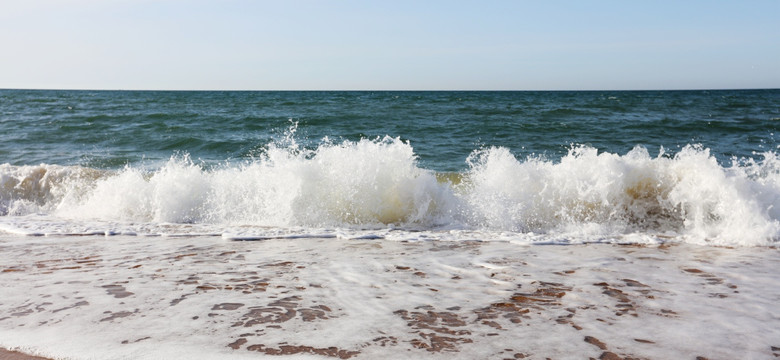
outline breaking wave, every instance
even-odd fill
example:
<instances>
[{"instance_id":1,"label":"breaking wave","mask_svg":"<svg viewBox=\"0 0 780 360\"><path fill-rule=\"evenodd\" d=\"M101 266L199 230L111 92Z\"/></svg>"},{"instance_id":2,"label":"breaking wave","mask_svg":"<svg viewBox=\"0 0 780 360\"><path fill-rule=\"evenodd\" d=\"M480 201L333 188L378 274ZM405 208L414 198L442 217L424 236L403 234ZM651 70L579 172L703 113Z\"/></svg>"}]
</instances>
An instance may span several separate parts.
<instances>
[{"instance_id":1,"label":"breaking wave","mask_svg":"<svg viewBox=\"0 0 780 360\"><path fill-rule=\"evenodd\" d=\"M538 156L519 159L506 148L494 147L475 150L467 160L469 169L459 174L439 173L419 167L412 145L397 138L386 137L379 139L337 142L325 141L314 149L303 149L290 138L284 143L270 144L251 161L208 167L185 156L175 156L155 170L129 166L117 171L53 165L24 166L0 165L0 230L31 234L59 231L53 224L99 224L123 224L126 233L139 233L152 224L186 224L204 226L221 235L241 229L245 234L261 233L266 229L346 229L355 233L392 229L417 233L440 234L439 238L462 234L489 233L502 238L519 238L569 243L609 240L630 242L648 238L728 246L774 245L780 233L780 159L773 153L765 153L762 160L734 160L729 167L721 166L706 148L689 145L673 155L660 151L656 157L640 146L625 154L600 153L593 147L576 146L560 159L551 160ZM72 225L68 232L84 232L78 226Z\"/></svg>"}]
</instances>

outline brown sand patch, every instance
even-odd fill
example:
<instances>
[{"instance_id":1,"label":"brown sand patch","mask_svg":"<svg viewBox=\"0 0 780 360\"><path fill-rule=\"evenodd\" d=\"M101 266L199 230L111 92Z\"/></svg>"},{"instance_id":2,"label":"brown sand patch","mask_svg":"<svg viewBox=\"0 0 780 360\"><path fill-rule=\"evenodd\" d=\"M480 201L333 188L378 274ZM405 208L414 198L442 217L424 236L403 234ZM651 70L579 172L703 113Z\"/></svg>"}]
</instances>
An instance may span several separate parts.
<instances>
[{"instance_id":1,"label":"brown sand patch","mask_svg":"<svg viewBox=\"0 0 780 360\"><path fill-rule=\"evenodd\" d=\"M17 351L13 351L1 348L0 349L0 360L51 360L47 358L21 353Z\"/></svg>"},{"instance_id":2,"label":"brown sand patch","mask_svg":"<svg viewBox=\"0 0 780 360\"><path fill-rule=\"evenodd\" d=\"M113 296L116 298L124 298L135 294L126 290L124 286L120 284L111 284L109 285L105 285L101 287L105 288L108 294Z\"/></svg>"},{"instance_id":3,"label":"brown sand patch","mask_svg":"<svg viewBox=\"0 0 780 360\"><path fill-rule=\"evenodd\" d=\"M428 333L420 332L419 334L422 339L414 339L410 341L411 345L419 349L424 349L431 352L440 352L442 351L455 352L459 351L457 344L461 343L472 343L473 341L467 338L459 338L448 336L442 336L435 333Z\"/></svg>"},{"instance_id":4,"label":"brown sand patch","mask_svg":"<svg viewBox=\"0 0 780 360\"><path fill-rule=\"evenodd\" d=\"M28 303L24 305L16 307L17 308L10 309L9 314L14 317L21 317L29 315L35 312L41 312L46 311L46 307L53 304L50 302L45 302L38 304Z\"/></svg>"},{"instance_id":5,"label":"brown sand patch","mask_svg":"<svg viewBox=\"0 0 780 360\"><path fill-rule=\"evenodd\" d=\"M538 282L537 289L533 292L520 292L514 293L507 301L490 304L489 306L474 311L477 315L477 321L482 321L482 324L490 326L499 329L502 327L492 320L500 317L508 320L514 324L521 323L523 318L528 318L528 314L533 310L542 310L551 306L561 306L560 300L567 292L572 290L572 288L559 283L547 282ZM570 322L569 319L564 322Z\"/></svg>"},{"instance_id":6,"label":"brown sand patch","mask_svg":"<svg viewBox=\"0 0 780 360\"><path fill-rule=\"evenodd\" d=\"M727 293L740 293L736 289L738 288L735 284L726 283L725 279L719 277L711 273L706 272L695 268L685 268L682 270L690 274L694 274L701 278L705 281L704 285L710 285L712 286L721 285L724 287L723 291L714 292L709 294L710 297L719 298L726 298L728 297Z\"/></svg>"},{"instance_id":7,"label":"brown sand patch","mask_svg":"<svg viewBox=\"0 0 780 360\"><path fill-rule=\"evenodd\" d=\"M420 337L409 341L412 346L419 349L424 349L431 352L452 351L458 351L458 344L469 343L474 342L468 337L472 333L467 330L455 330L450 328L462 327L468 324L456 313L444 311L433 311L433 307L429 306L418 307L426 311L416 311L398 310L393 313L399 316L407 322L407 326L417 331L413 332ZM433 332L423 332L429 330Z\"/></svg>"},{"instance_id":8,"label":"brown sand patch","mask_svg":"<svg viewBox=\"0 0 780 360\"><path fill-rule=\"evenodd\" d=\"M318 320L325 320L331 318L331 309L324 305L318 305L311 307L299 307L299 303L303 299L298 296L290 296L270 303L266 306L261 306L249 307L249 312L243 315L239 321L233 324L234 327L240 326L249 327L260 325L277 324L286 322L291 320L297 316L303 321L308 322Z\"/></svg>"},{"instance_id":9,"label":"brown sand patch","mask_svg":"<svg viewBox=\"0 0 780 360\"><path fill-rule=\"evenodd\" d=\"M395 268L396 270L405 271L412 271L414 275L422 278L426 278L427 274L424 272L412 267L406 266L396 265Z\"/></svg>"},{"instance_id":10,"label":"brown sand patch","mask_svg":"<svg viewBox=\"0 0 780 360\"><path fill-rule=\"evenodd\" d=\"M147 336L132 341L128 340L125 340L121 342L121 344L125 344L136 343L146 340L151 339L151 337Z\"/></svg>"},{"instance_id":11,"label":"brown sand patch","mask_svg":"<svg viewBox=\"0 0 780 360\"><path fill-rule=\"evenodd\" d=\"M239 349L242 346L248 342L248 340L247 339L242 337L238 339L232 343L228 344L227 346L235 350Z\"/></svg>"},{"instance_id":12,"label":"brown sand patch","mask_svg":"<svg viewBox=\"0 0 780 360\"><path fill-rule=\"evenodd\" d=\"M109 311L105 313L111 315L107 317L100 320L101 322L106 321L112 321L116 319L127 317L131 316L138 312L137 308L134 312L127 311L113 312Z\"/></svg>"},{"instance_id":13,"label":"brown sand patch","mask_svg":"<svg viewBox=\"0 0 780 360\"><path fill-rule=\"evenodd\" d=\"M557 323L562 324L569 324L578 331L583 329L579 325L575 324L572 320L576 313L576 310L570 308L565 310L569 311L569 313L568 314L560 315L556 320Z\"/></svg>"},{"instance_id":14,"label":"brown sand patch","mask_svg":"<svg viewBox=\"0 0 780 360\"><path fill-rule=\"evenodd\" d=\"M222 304L217 304L212 307L212 310L226 310L230 311L238 309L244 306L244 304L238 303L220 303Z\"/></svg>"},{"instance_id":15,"label":"brown sand patch","mask_svg":"<svg viewBox=\"0 0 780 360\"><path fill-rule=\"evenodd\" d=\"M553 272L553 275L554 274L562 276L565 276L573 274L577 271L575 270L563 270L565 271L561 271Z\"/></svg>"},{"instance_id":16,"label":"brown sand patch","mask_svg":"<svg viewBox=\"0 0 780 360\"><path fill-rule=\"evenodd\" d=\"M11 315L15 317L19 317L26 316L33 313L34 312L33 310L28 308L23 310L11 313Z\"/></svg>"},{"instance_id":17,"label":"brown sand patch","mask_svg":"<svg viewBox=\"0 0 780 360\"><path fill-rule=\"evenodd\" d=\"M618 309L614 313L618 316L629 315L634 317L638 317L637 306L635 302L631 300L629 294L605 282L603 282L594 284L594 286L598 286L603 289L602 294L606 295L618 301L618 304L614 306ZM627 287L647 287L642 284L628 279L623 279ZM642 289L638 291L644 294L648 294L650 290Z\"/></svg>"},{"instance_id":18,"label":"brown sand patch","mask_svg":"<svg viewBox=\"0 0 780 360\"><path fill-rule=\"evenodd\" d=\"M332 357L343 359L348 359L359 354L359 351L352 351L340 349L336 347L322 348L317 348L309 346L280 345L279 348L268 347L262 344L255 344L247 347L247 351L255 351L270 355L285 355L308 354Z\"/></svg>"},{"instance_id":19,"label":"brown sand patch","mask_svg":"<svg viewBox=\"0 0 780 360\"><path fill-rule=\"evenodd\" d=\"M396 337L392 336L382 336L374 339L371 341L375 344L382 347L385 347L389 345L391 346L395 346L398 344L398 340Z\"/></svg>"},{"instance_id":20,"label":"brown sand patch","mask_svg":"<svg viewBox=\"0 0 780 360\"><path fill-rule=\"evenodd\" d=\"M639 287L648 288L649 286L635 280L629 279L622 279L622 281L627 285L625 286L634 287Z\"/></svg>"},{"instance_id":21,"label":"brown sand patch","mask_svg":"<svg viewBox=\"0 0 780 360\"><path fill-rule=\"evenodd\" d=\"M283 261L281 262L264 265L259 267L289 267L293 265L294 265L294 263L290 261Z\"/></svg>"},{"instance_id":22,"label":"brown sand patch","mask_svg":"<svg viewBox=\"0 0 780 360\"><path fill-rule=\"evenodd\" d=\"M296 310L289 308L265 307L260 308L251 308L250 312L244 315L244 320L248 319L249 320L236 326L242 325L246 327L249 327L260 324L277 323L282 323L290 320L297 314Z\"/></svg>"},{"instance_id":23,"label":"brown sand patch","mask_svg":"<svg viewBox=\"0 0 780 360\"><path fill-rule=\"evenodd\" d=\"M318 305L311 308L304 308L298 310L301 315L303 321L313 321L317 319L328 319L327 314L332 311L326 306L322 305Z\"/></svg>"},{"instance_id":24,"label":"brown sand patch","mask_svg":"<svg viewBox=\"0 0 780 360\"><path fill-rule=\"evenodd\" d=\"M97 266L103 260L95 256L85 256L87 257L74 258L56 259L36 261L34 264L37 269L45 269L53 271L60 270L71 270L80 269L84 266Z\"/></svg>"},{"instance_id":25,"label":"brown sand patch","mask_svg":"<svg viewBox=\"0 0 780 360\"><path fill-rule=\"evenodd\" d=\"M585 336L584 341L599 348L601 350L603 350L599 357L600 360L638 360L638 358L631 356L622 356L610 351L605 343L596 338L592 336Z\"/></svg>"},{"instance_id":26,"label":"brown sand patch","mask_svg":"<svg viewBox=\"0 0 780 360\"><path fill-rule=\"evenodd\" d=\"M247 294L258 292L266 292L269 285L269 279L256 276L257 272L251 271L238 273L234 272L227 272L216 274L221 276L228 275L239 275L242 277L232 277L222 281L214 281L202 282L202 277L194 275L192 275L183 280L179 280L178 283L184 285L197 285L195 288L196 292L201 291L206 292L216 290L238 291Z\"/></svg>"},{"instance_id":27,"label":"brown sand patch","mask_svg":"<svg viewBox=\"0 0 780 360\"><path fill-rule=\"evenodd\" d=\"M198 255L194 253L190 253L188 254L183 254L177 255L171 258L168 259L171 259L176 260L180 260L186 257L190 257Z\"/></svg>"},{"instance_id":28,"label":"brown sand patch","mask_svg":"<svg viewBox=\"0 0 780 360\"><path fill-rule=\"evenodd\" d=\"M190 275L189 277L183 280L181 280L177 283L184 285L189 285L198 284L200 279L202 279L198 276L194 275Z\"/></svg>"},{"instance_id":29,"label":"brown sand patch","mask_svg":"<svg viewBox=\"0 0 780 360\"><path fill-rule=\"evenodd\" d=\"M98 262L102 262L103 260L98 258L95 256L89 256L82 258L78 259L74 259L74 261L78 264L96 265Z\"/></svg>"},{"instance_id":30,"label":"brown sand patch","mask_svg":"<svg viewBox=\"0 0 780 360\"><path fill-rule=\"evenodd\" d=\"M613 352L606 351L602 353L599 358L601 360L626 360Z\"/></svg>"},{"instance_id":31,"label":"brown sand patch","mask_svg":"<svg viewBox=\"0 0 780 360\"><path fill-rule=\"evenodd\" d=\"M188 296L195 295L193 294L185 294L176 299L171 300L170 305L170 306L174 306L176 305L187 298Z\"/></svg>"},{"instance_id":32,"label":"brown sand patch","mask_svg":"<svg viewBox=\"0 0 780 360\"><path fill-rule=\"evenodd\" d=\"M76 303L70 306L69 306L51 311L54 313L55 313L66 310L72 309L77 307L89 305L89 302L85 301L80 301Z\"/></svg>"},{"instance_id":33,"label":"brown sand patch","mask_svg":"<svg viewBox=\"0 0 780 360\"><path fill-rule=\"evenodd\" d=\"M590 336L586 336L584 339L585 342L595 346L602 350L607 350L607 348L606 344L594 337Z\"/></svg>"}]
</instances>

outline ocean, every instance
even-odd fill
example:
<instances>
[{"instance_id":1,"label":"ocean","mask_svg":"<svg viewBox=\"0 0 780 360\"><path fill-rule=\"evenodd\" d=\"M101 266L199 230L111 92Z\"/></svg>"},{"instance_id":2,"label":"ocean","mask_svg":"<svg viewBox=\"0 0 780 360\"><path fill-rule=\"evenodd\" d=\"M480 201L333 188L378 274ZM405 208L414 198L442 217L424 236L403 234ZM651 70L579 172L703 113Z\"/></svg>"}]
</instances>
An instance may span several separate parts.
<instances>
[{"instance_id":1,"label":"ocean","mask_svg":"<svg viewBox=\"0 0 780 360\"><path fill-rule=\"evenodd\" d=\"M179 236L219 235L229 239L328 237L409 240L500 240L527 243L654 243L677 242L731 246L775 245L780 234L780 165L777 127L780 120L780 90L490 92L486 91L311 91L297 92L0 90L0 231L21 235L92 234L100 235Z\"/></svg>"},{"instance_id":2,"label":"ocean","mask_svg":"<svg viewBox=\"0 0 780 360\"><path fill-rule=\"evenodd\" d=\"M201 92L0 90L0 358L15 350L52 359L251 359L277 357L300 359L764 359L780 357L780 279L780 152L776 128L780 118L780 90L531 92Z\"/></svg>"}]
</instances>

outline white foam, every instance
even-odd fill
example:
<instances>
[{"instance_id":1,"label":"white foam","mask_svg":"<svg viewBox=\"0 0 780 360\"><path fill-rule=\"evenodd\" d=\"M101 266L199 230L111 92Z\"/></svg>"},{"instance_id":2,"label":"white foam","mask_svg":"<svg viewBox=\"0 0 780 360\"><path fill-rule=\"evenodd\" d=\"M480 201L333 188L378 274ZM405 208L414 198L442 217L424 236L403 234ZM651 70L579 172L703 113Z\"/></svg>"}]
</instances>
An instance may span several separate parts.
<instances>
[{"instance_id":1,"label":"white foam","mask_svg":"<svg viewBox=\"0 0 780 360\"><path fill-rule=\"evenodd\" d=\"M752 161L748 167L722 168L706 149L688 146L673 157L665 157L662 151L655 159L641 146L622 156L609 153L598 153L596 149L588 147L575 147L558 164L533 157L521 163L504 148L492 148L475 153L471 159L472 169L462 191L474 216L484 227L554 233L575 237L604 236L642 232L681 236L687 241L725 245L768 245L777 238L779 226L775 209L778 198L777 160L773 154L766 154L767 161L760 165Z\"/></svg>"},{"instance_id":2,"label":"white foam","mask_svg":"<svg viewBox=\"0 0 780 360\"><path fill-rule=\"evenodd\" d=\"M653 158L645 148L637 147L625 155L602 153L588 146L575 147L557 162L534 156L519 161L507 148L489 148L476 151L468 158L469 171L438 181L435 172L419 167L411 144L396 138L338 142L325 142L313 150L303 149L293 142L285 146L270 144L262 155L248 162L207 168L184 156L174 156L157 170L150 171L131 166L116 172L53 165L23 166L0 165L0 227L9 233L26 234L102 233L107 234L221 234L231 238L266 238L301 233L291 228L309 229L313 236L338 228L351 233L342 236L452 240L472 238L471 232L483 232L510 241L561 243L648 241L675 241L732 246L774 245L780 234L780 159L773 153L766 153L763 160L746 159L724 168L702 147L687 146L672 157L661 152ZM386 230L394 230L396 234L381 234Z\"/></svg>"}]
</instances>

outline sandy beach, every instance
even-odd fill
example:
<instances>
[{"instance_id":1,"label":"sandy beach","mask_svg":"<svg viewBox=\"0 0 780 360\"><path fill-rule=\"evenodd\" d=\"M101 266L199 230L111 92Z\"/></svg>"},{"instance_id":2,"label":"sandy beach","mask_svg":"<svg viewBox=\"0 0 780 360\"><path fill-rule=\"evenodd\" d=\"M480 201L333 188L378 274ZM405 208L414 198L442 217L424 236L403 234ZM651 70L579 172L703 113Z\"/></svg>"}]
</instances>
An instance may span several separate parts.
<instances>
[{"instance_id":1,"label":"sandy beach","mask_svg":"<svg viewBox=\"0 0 780 360\"><path fill-rule=\"evenodd\" d=\"M0 348L0 360L47 360L47 358L40 357L26 354L15 351L12 351L5 349Z\"/></svg>"},{"instance_id":2,"label":"sandy beach","mask_svg":"<svg viewBox=\"0 0 780 360\"><path fill-rule=\"evenodd\" d=\"M205 359L209 358L254 359L273 355L313 358L367 359L380 358L514 359L518 358L687 359L770 358L780 356L780 313L775 309L780 293L777 287L778 250L770 248L720 248L685 245L638 246L599 244L568 246L532 246L500 242L403 242L380 240L305 239L275 239L260 241L230 241L217 237L5 237L0 240L0 292L0 346L29 354L59 359ZM24 359L5 350L3 359Z\"/></svg>"}]
</instances>

